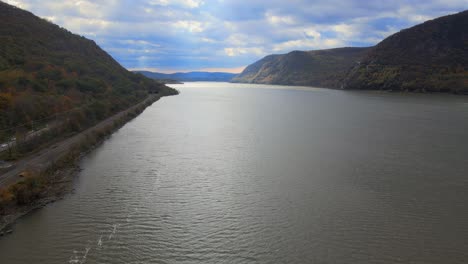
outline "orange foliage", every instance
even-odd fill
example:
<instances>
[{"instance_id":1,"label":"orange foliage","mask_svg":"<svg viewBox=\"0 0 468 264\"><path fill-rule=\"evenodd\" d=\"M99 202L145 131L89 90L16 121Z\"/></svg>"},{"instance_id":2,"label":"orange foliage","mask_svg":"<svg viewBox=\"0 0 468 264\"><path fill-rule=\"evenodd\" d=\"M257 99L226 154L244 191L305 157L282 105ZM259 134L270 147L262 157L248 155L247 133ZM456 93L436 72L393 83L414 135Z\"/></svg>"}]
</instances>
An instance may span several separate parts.
<instances>
[{"instance_id":1,"label":"orange foliage","mask_svg":"<svg viewBox=\"0 0 468 264\"><path fill-rule=\"evenodd\" d=\"M0 203L6 203L12 201L14 197L12 193L7 189L0 189Z\"/></svg>"}]
</instances>

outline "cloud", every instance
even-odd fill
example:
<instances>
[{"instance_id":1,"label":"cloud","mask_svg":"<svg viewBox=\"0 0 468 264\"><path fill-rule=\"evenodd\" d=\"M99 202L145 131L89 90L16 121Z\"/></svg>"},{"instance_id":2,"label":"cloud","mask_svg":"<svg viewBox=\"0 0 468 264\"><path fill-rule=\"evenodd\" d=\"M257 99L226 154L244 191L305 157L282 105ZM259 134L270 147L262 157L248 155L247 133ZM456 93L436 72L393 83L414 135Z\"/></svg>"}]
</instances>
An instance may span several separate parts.
<instances>
[{"instance_id":1,"label":"cloud","mask_svg":"<svg viewBox=\"0 0 468 264\"><path fill-rule=\"evenodd\" d=\"M232 57L243 55L254 55L258 56L265 55L265 53L262 48L256 47L242 48L244 47L231 47L227 48L224 48L224 51L227 56Z\"/></svg>"},{"instance_id":2,"label":"cloud","mask_svg":"<svg viewBox=\"0 0 468 264\"><path fill-rule=\"evenodd\" d=\"M268 54L275 53L284 53L294 50L308 50L349 46L369 46L400 30L433 18L461 11L467 8L466 0L402 0L365 2L358 0L268 0L251 0L247 1L231 0L91 0L68 1L48 0L7 0L6 2L28 10L73 32L93 39L123 65L128 68L146 68L162 70L217 69L237 69L253 62Z\"/></svg>"},{"instance_id":3,"label":"cloud","mask_svg":"<svg viewBox=\"0 0 468 264\"><path fill-rule=\"evenodd\" d=\"M333 39L329 38L325 39L322 39L304 39L292 40L276 44L273 47L273 51L278 52L285 52L293 50L304 50L321 49L334 48L339 47L344 45L344 42L338 39Z\"/></svg>"},{"instance_id":4,"label":"cloud","mask_svg":"<svg viewBox=\"0 0 468 264\"><path fill-rule=\"evenodd\" d=\"M148 2L151 5L158 5L165 6L174 5L178 5L184 7L193 8L197 8L204 4L204 2L200 0L180 0L176 1L172 0L173 1L165 0L153 0Z\"/></svg>"},{"instance_id":5,"label":"cloud","mask_svg":"<svg viewBox=\"0 0 468 264\"><path fill-rule=\"evenodd\" d=\"M192 33L199 33L204 31L204 28L202 23L198 21L190 21L180 20L182 21L177 21L174 23L174 27L188 31Z\"/></svg>"},{"instance_id":6,"label":"cloud","mask_svg":"<svg viewBox=\"0 0 468 264\"><path fill-rule=\"evenodd\" d=\"M283 24L290 25L296 24L296 21L294 17L290 15L282 16L275 15L269 11L265 14L266 19L270 24L275 25L279 25Z\"/></svg>"}]
</instances>

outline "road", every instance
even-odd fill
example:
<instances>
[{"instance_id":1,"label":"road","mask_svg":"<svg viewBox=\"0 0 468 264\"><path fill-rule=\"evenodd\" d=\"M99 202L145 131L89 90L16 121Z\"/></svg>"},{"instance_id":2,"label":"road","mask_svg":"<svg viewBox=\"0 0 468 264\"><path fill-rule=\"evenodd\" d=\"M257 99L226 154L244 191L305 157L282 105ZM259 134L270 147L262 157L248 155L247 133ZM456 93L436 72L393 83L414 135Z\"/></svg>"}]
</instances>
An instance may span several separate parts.
<instances>
[{"instance_id":1,"label":"road","mask_svg":"<svg viewBox=\"0 0 468 264\"><path fill-rule=\"evenodd\" d=\"M27 141L31 140L40 135L59 125L60 123L56 121L54 121L47 124L46 127L42 128L38 130L29 131L26 135L23 141ZM9 147L12 148L16 145L16 139L14 136L10 141L1 143L0 146L0 152L7 150Z\"/></svg>"},{"instance_id":2,"label":"road","mask_svg":"<svg viewBox=\"0 0 468 264\"><path fill-rule=\"evenodd\" d=\"M61 158L67 155L69 149L74 145L82 141L86 136L88 134L106 127L113 124L114 121L120 118L137 107L149 101L155 100L155 101L159 100L160 96L156 94L152 94L142 102L125 110L118 113L117 114L106 119L92 127L60 142L56 143L51 146L41 150L33 155L18 161L14 164L10 170L0 175L0 188L16 183L22 179L19 175L22 172L26 170L35 171L42 171Z\"/></svg>"}]
</instances>

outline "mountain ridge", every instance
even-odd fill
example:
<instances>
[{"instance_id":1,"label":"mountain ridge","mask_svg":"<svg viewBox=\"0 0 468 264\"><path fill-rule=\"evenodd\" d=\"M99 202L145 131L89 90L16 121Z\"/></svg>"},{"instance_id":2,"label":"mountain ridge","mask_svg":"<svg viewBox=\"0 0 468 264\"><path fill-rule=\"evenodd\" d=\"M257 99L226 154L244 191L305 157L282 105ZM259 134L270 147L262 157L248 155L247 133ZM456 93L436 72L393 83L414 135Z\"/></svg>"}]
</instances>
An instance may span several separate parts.
<instances>
[{"instance_id":1,"label":"mountain ridge","mask_svg":"<svg viewBox=\"0 0 468 264\"><path fill-rule=\"evenodd\" d=\"M375 46L366 56L360 64L350 70L344 84L345 89L395 90L400 91L420 91L441 92L468 93L468 10L454 14L440 17L400 31L386 38Z\"/></svg>"},{"instance_id":2,"label":"mountain ridge","mask_svg":"<svg viewBox=\"0 0 468 264\"><path fill-rule=\"evenodd\" d=\"M322 87L339 88L342 80L345 78L345 75L349 68L362 58L369 48L367 47L346 47L341 48L307 51L293 51L286 54L281 54L269 55L258 61L250 65L240 74L231 80L234 82L293 85L302 85Z\"/></svg>"},{"instance_id":3,"label":"mountain ridge","mask_svg":"<svg viewBox=\"0 0 468 264\"><path fill-rule=\"evenodd\" d=\"M400 31L384 39L375 46L366 48L360 52L350 56L341 56L342 65L337 65L340 61L337 57L336 51L356 48L344 48L309 51L294 51L286 54L274 55L269 55L247 67L243 72L233 79L233 82L276 84L316 86L327 88L380 90L434 92L468 93L468 29L468 10L457 13L433 19L412 27ZM324 56L320 62L317 58L328 53L328 57Z\"/></svg>"},{"instance_id":4,"label":"mountain ridge","mask_svg":"<svg viewBox=\"0 0 468 264\"><path fill-rule=\"evenodd\" d=\"M178 72L169 74L149 71L134 71L144 75L144 76L158 80L174 80L183 82L184 81L221 81L228 82L238 74L223 72L206 72L202 71L182 72Z\"/></svg>"}]
</instances>

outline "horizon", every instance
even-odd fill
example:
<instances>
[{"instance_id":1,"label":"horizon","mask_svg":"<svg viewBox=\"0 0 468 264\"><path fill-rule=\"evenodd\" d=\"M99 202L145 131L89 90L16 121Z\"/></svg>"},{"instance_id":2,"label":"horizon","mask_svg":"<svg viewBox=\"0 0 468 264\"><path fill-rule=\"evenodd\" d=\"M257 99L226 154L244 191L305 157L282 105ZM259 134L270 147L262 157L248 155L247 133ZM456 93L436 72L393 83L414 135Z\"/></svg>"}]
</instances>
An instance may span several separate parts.
<instances>
[{"instance_id":1,"label":"horizon","mask_svg":"<svg viewBox=\"0 0 468 264\"><path fill-rule=\"evenodd\" d=\"M248 5L229 0L206 1L198 0L158 0L116 1L110 3L103 1L87 1L65 2L50 0L41 1L29 0L8 0L4 2L31 12L73 32L93 40L124 67L131 71L142 70L163 73L193 72L194 71L240 73L245 67L269 54L282 54L297 50L315 50L346 47L361 47L372 46L389 36L401 30L435 18L460 12L466 10L466 0L440 1L426 1L416 0L409 4L405 1L395 1L390 4L365 4L355 0L344 1L334 0L325 2L315 1L295 0L294 4L272 1L267 4L259 0L250 1Z\"/></svg>"},{"instance_id":2,"label":"horizon","mask_svg":"<svg viewBox=\"0 0 468 264\"><path fill-rule=\"evenodd\" d=\"M174 70L168 69L146 68L126 68L130 71L146 71L156 73L171 74L184 73L199 72L220 73L226 73L239 74L247 67L245 66L241 67L235 68L206 68L191 70Z\"/></svg>"}]
</instances>

